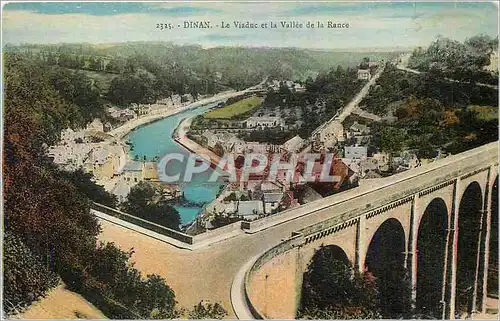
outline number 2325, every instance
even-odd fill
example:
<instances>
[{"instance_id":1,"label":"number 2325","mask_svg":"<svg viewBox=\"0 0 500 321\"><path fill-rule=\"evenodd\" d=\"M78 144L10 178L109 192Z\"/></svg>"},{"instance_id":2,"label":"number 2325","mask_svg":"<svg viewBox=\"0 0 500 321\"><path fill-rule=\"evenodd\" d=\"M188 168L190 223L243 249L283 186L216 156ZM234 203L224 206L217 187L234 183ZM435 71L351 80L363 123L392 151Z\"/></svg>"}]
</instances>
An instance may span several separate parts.
<instances>
[{"instance_id":1,"label":"number 2325","mask_svg":"<svg viewBox=\"0 0 500 321\"><path fill-rule=\"evenodd\" d=\"M163 30L170 29L168 30L173 29L173 25L170 23L157 23L156 25L156 29Z\"/></svg>"}]
</instances>

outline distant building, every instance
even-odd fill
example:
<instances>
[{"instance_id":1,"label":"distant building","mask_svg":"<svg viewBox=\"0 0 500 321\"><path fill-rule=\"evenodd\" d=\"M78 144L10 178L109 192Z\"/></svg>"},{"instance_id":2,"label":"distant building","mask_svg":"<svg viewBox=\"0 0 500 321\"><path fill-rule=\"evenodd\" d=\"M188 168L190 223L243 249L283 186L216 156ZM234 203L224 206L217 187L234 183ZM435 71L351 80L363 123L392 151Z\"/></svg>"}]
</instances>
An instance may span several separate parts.
<instances>
[{"instance_id":1,"label":"distant building","mask_svg":"<svg viewBox=\"0 0 500 321\"><path fill-rule=\"evenodd\" d=\"M263 201L238 201L238 203L237 212L239 216L243 216L244 218L253 219L260 217L258 216L264 213Z\"/></svg>"},{"instance_id":2,"label":"distant building","mask_svg":"<svg viewBox=\"0 0 500 321\"><path fill-rule=\"evenodd\" d=\"M284 151L287 152L293 153L298 151L304 146L304 142L306 141L299 136L297 135L295 136L284 143L283 146Z\"/></svg>"},{"instance_id":3,"label":"distant building","mask_svg":"<svg viewBox=\"0 0 500 321\"><path fill-rule=\"evenodd\" d=\"M132 108L138 116L143 116L149 114L151 111L151 105L145 104L135 104Z\"/></svg>"},{"instance_id":4,"label":"distant building","mask_svg":"<svg viewBox=\"0 0 500 321\"><path fill-rule=\"evenodd\" d=\"M100 119L99 118L95 118L87 127L86 130L90 130L104 132L104 125Z\"/></svg>"},{"instance_id":5,"label":"distant building","mask_svg":"<svg viewBox=\"0 0 500 321\"><path fill-rule=\"evenodd\" d=\"M128 108L124 109L120 109L115 107L110 107L112 108L108 108L107 112L111 117L123 122L133 119L137 117L137 115L134 110Z\"/></svg>"},{"instance_id":6,"label":"distant building","mask_svg":"<svg viewBox=\"0 0 500 321\"><path fill-rule=\"evenodd\" d=\"M370 80L371 78L370 70L368 69L358 69L357 75L357 79L360 80Z\"/></svg>"},{"instance_id":7,"label":"distant building","mask_svg":"<svg viewBox=\"0 0 500 321\"><path fill-rule=\"evenodd\" d=\"M79 140L83 141L85 137L84 132L85 131L75 131L69 127L61 132L61 143L72 143L76 141L74 140Z\"/></svg>"},{"instance_id":8,"label":"distant building","mask_svg":"<svg viewBox=\"0 0 500 321\"><path fill-rule=\"evenodd\" d=\"M316 144L319 144L328 149L334 148L338 143L343 143L345 140L343 124L338 121L332 121L324 128L318 133L317 140ZM317 146L314 150L320 150Z\"/></svg>"},{"instance_id":9,"label":"distant building","mask_svg":"<svg viewBox=\"0 0 500 321\"><path fill-rule=\"evenodd\" d=\"M142 170L142 175L144 180L151 180L153 181L158 180L158 175L157 166L155 162L145 162L143 167Z\"/></svg>"},{"instance_id":10,"label":"distant building","mask_svg":"<svg viewBox=\"0 0 500 321\"><path fill-rule=\"evenodd\" d=\"M247 128L262 128L260 129L269 128L284 128L285 124L284 120L282 118L278 117L249 117L245 122Z\"/></svg>"},{"instance_id":11,"label":"distant building","mask_svg":"<svg viewBox=\"0 0 500 321\"><path fill-rule=\"evenodd\" d=\"M184 103L189 103L194 101L193 96L190 94L185 94L181 96L181 102Z\"/></svg>"},{"instance_id":12,"label":"distant building","mask_svg":"<svg viewBox=\"0 0 500 321\"><path fill-rule=\"evenodd\" d=\"M143 180L143 163L138 161L129 161L125 166L123 170L123 176L125 180L124 181L137 183Z\"/></svg>"},{"instance_id":13,"label":"distant building","mask_svg":"<svg viewBox=\"0 0 500 321\"><path fill-rule=\"evenodd\" d=\"M344 158L349 159L366 159L367 157L367 147L365 146L345 146L344 149Z\"/></svg>"},{"instance_id":14,"label":"distant building","mask_svg":"<svg viewBox=\"0 0 500 321\"><path fill-rule=\"evenodd\" d=\"M264 209L265 213L268 214L273 214L278 208L283 198L284 194L282 193L264 193L263 195Z\"/></svg>"},{"instance_id":15,"label":"distant building","mask_svg":"<svg viewBox=\"0 0 500 321\"><path fill-rule=\"evenodd\" d=\"M355 136L362 136L366 135L370 133L370 130L368 126L361 124L356 121L349 127L348 139L349 138Z\"/></svg>"},{"instance_id":16,"label":"distant building","mask_svg":"<svg viewBox=\"0 0 500 321\"><path fill-rule=\"evenodd\" d=\"M412 153L406 151L401 153L403 154L399 157L393 157L392 162L393 162L393 166L397 168L396 172L397 171L401 171L414 168L420 166L420 162L416 155Z\"/></svg>"},{"instance_id":17,"label":"distant building","mask_svg":"<svg viewBox=\"0 0 500 321\"><path fill-rule=\"evenodd\" d=\"M102 147L98 147L90 151L87 158L84 162L83 166L86 171L93 174L94 177L98 180L102 180L109 179L113 177L117 171L118 167L115 157L108 149Z\"/></svg>"},{"instance_id":18,"label":"distant building","mask_svg":"<svg viewBox=\"0 0 500 321\"><path fill-rule=\"evenodd\" d=\"M204 145L214 150L218 145L222 148L224 152L231 152L242 153L244 150L245 142L238 138L234 134L228 133L215 133L207 129L201 136L201 140Z\"/></svg>"},{"instance_id":19,"label":"distant building","mask_svg":"<svg viewBox=\"0 0 500 321\"><path fill-rule=\"evenodd\" d=\"M263 181L260 186L260 190L265 193L280 193L283 191L283 187L280 183L279 186L277 183L268 181Z\"/></svg>"},{"instance_id":20,"label":"distant building","mask_svg":"<svg viewBox=\"0 0 500 321\"><path fill-rule=\"evenodd\" d=\"M351 115L366 121L377 122L381 121L381 117L366 111L365 111L358 107L357 107L352 110Z\"/></svg>"}]
</instances>

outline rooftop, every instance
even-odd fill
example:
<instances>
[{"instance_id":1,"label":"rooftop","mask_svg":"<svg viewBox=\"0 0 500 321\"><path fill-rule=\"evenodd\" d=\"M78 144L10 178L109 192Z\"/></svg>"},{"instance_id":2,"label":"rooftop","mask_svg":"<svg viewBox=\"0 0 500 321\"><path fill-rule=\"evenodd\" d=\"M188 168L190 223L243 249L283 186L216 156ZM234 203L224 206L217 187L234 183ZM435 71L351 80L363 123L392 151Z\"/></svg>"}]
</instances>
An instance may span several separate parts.
<instances>
[{"instance_id":1,"label":"rooftop","mask_svg":"<svg viewBox=\"0 0 500 321\"><path fill-rule=\"evenodd\" d=\"M264 193L264 202L269 203L271 203L280 202L283 197L283 193Z\"/></svg>"},{"instance_id":2,"label":"rooftop","mask_svg":"<svg viewBox=\"0 0 500 321\"><path fill-rule=\"evenodd\" d=\"M142 171L142 162L136 161L130 161L128 162L127 162L123 170L124 171Z\"/></svg>"},{"instance_id":3,"label":"rooftop","mask_svg":"<svg viewBox=\"0 0 500 321\"><path fill-rule=\"evenodd\" d=\"M238 204L238 215L246 216L249 215L254 215L263 213L263 205L261 201L239 201Z\"/></svg>"}]
</instances>

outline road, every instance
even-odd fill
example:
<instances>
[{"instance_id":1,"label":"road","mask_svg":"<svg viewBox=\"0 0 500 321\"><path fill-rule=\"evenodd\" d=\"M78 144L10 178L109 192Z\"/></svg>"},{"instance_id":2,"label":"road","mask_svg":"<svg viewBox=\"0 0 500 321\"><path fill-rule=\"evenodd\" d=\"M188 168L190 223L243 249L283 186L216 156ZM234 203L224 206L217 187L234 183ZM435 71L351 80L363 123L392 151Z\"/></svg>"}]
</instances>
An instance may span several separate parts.
<instances>
[{"instance_id":1,"label":"road","mask_svg":"<svg viewBox=\"0 0 500 321\"><path fill-rule=\"evenodd\" d=\"M403 71L408 72L415 74L422 74L426 72L424 72L413 69L411 69L406 66L407 60L402 60L400 63L396 65L396 68ZM487 87L493 89L498 89L498 86L477 82L476 81L475 85L483 87ZM454 79L448 78L443 78L446 80L450 82L459 83L467 83L469 82L465 82Z\"/></svg>"},{"instance_id":2,"label":"road","mask_svg":"<svg viewBox=\"0 0 500 321\"><path fill-rule=\"evenodd\" d=\"M371 203L370 199L384 199L389 196L408 190L413 192L419 186L433 182L440 177L446 177L465 166L482 166L498 153L497 142L474 150L446 158L424 166L379 180L377 185L363 186L304 205L293 210L301 215L268 227L260 232L252 234L241 233L234 237L193 251L183 250L141 234L101 220L102 231L99 240L113 242L124 250L135 249L132 259L139 270L144 274L156 273L164 277L177 295L176 299L182 307L189 308L203 299L208 299L214 302L221 302L230 314L229 318L235 318L231 306L229 290L234 277L247 261L290 236L292 232L348 211L356 202L366 204ZM331 210L325 211L320 209L331 205Z\"/></svg>"},{"instance_id":3,"label":"road","mask_svg":"<svg viewBox=\"0 0 500 321\"><path fill-rule=\"evenodd\" d=\"M340 112L338 111L335 116L317 128L311 133L311 137L312 137L319 132L328 127L331 122L336 121L343 122L352 112L366 96L369 92L371 87L377 80L385 69L385 63L371 78L365 85L348 104L341 109Z\"/></svg>"},{"instance_id":4,"label":"road","mask_svg":"<svg viewBox=\"0 0 500 321\"><path fill-rule=\"evenodd\" d=\"M211 97L205 98L189 104L175 108L171 108L163 110L158 113L146 115L129 121L122 125L107 133L118 138L122 138L135 128L141 125L144 125L160 119L168 117L186 110L198 107L219 101L224 100L244 94L254 89L263 84L267 81L267 76L258 84L241 91L236 92L234 91L225 92L217 94Z\"/></svg>"}]
</instances>

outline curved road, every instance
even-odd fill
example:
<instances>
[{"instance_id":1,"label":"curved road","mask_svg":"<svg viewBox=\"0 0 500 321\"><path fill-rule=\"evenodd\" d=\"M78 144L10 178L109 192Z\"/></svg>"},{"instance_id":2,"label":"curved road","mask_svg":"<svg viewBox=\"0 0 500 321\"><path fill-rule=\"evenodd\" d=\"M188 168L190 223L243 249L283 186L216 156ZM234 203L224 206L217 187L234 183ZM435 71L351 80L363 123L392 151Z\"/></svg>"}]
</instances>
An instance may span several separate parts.
<instances>
[{"instance_id":1,"label":"curved road","mask_svg":"<svg viewBox=\"0 0 500 321\"><path fill-rule=\"evenodd\" d=\"M231 284L240 269L252 258L285 239L289 238L292 232L334 216L343 214L350 199L357 198L361 201L367 197L378 199L406 190L412 191L418 186L435 182L436 177L446 177L463 168L490 160L492 153L496 157L498 150L497 142L470 151L443 159L433 163L380 180L375 184L363 186L304 205L291 211L298 214L308 213L308 215L298 216L293 219L285 221L254 234L241 233L232 238L193 251L177 249L173 246L105 221L101 221L102 229L100 240L114 242L124 250L132 248L136 251L132 257L136 267L145 274L157 273L166 278L167 282L175 291L180 305L188 308L203 299L221 302L230 314L231 319L235 317L232 311L230 299ZM333 205L342 210L314 212L322 208Z\"/></svg>"}]
</instances>

